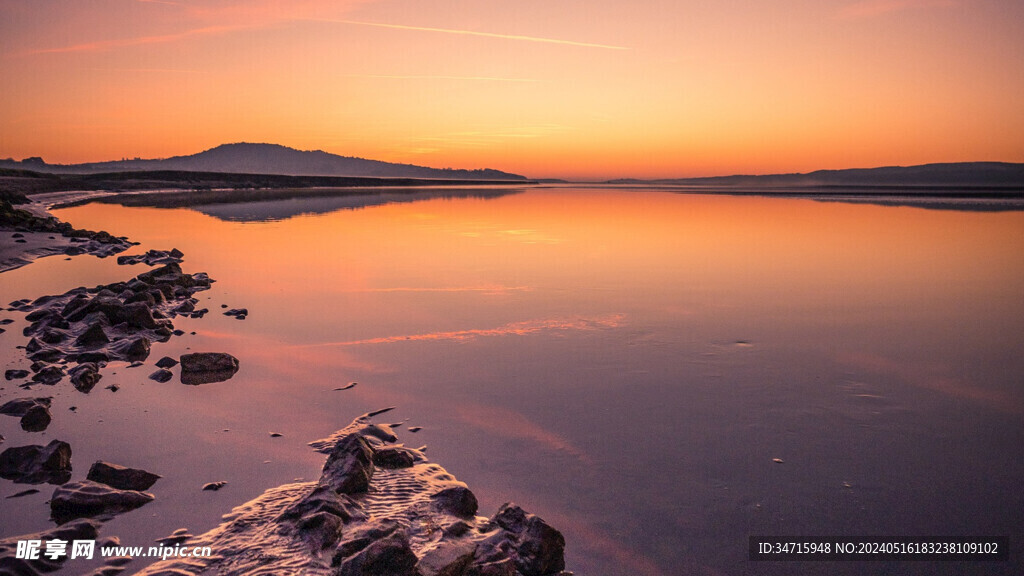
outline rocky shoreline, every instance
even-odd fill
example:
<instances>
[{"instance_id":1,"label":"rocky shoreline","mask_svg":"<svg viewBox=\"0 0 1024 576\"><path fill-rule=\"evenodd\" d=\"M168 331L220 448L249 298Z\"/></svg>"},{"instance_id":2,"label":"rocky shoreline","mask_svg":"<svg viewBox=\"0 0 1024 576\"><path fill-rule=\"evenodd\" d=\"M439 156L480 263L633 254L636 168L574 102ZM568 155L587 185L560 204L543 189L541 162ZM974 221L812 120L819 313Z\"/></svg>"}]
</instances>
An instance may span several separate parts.
<instances>
[{"instance_id":1,"label":"rocky shoreline","mask_svg":"<svg viewBox=\"0 0 1024 576\"><path fill-rule=\"evenodd\" d=\"M564 538L554 527L512 503L506 503L490 518L477 516L477 500L470 490L438 465L428 461L423 452L400 445L391 425L372 423L371 418L384 410L362 416L333 436L310 444L328 456L319 481L285 485L266 491L262 496L231 511L220 526L200 536L183 536L176 544L212 548L214 556L160 561L138 573L145 576L179 576L187 574L213 574L235 576L258 574L322 576L569 576L564 570Z\"/></svg>"},{"instance_id":2,"label":"rocky shoreline","mask_svg":"<svg viewBox=\"0 0 1024 576\"><path fill-rule=\"evenodd\" d=\"M11 270L27 264L36 257L61 254L72 256L90 254L102 258L112 256L129 249L133 244L123 237L116 237L105 231L93 231L78 229L51 216L38 216L27 210L17 208L7 201L0 199L0 234L10 239L0 246L0 272Z\"/></svg>"},{"instance_id":3,"label":"rocky shoreline","mask_svg":"<svg viewBox=\"0 0 1024 576\"><path fill-rule=\"evenodd\" d=\"M331 437L309 445L328 456L319 481L280 486L235 509L218 528L196 537L183 529L160 541L161 545L211 546L214 556L157 562L139 573L151 576L194 574L289 574L351 576L564 576L564 537L544 521L509 502L489 518L477 516L476 498L469 489L417 450L398 443L392 425L371 423L385 409L362 416ZM78 393L89 394L101 380L107 364L140 366L147 362L154 345L185 333L173 326L175 316L201 317L209 311L197 308L196 292L208 289L213 281L204 273L186 273L181 269L184 253L152 250L144 254L118 257L118 264L157 266L125 282L73 289L63 294L15 301L2 311L25 314L25 366L4 371L6 380L33 394L9 399L0 406L0 414L18 418L24 432L42 432L51 424L50 399L38 389L60 385L66 378ZM29 560L16 557L18 540L97 539L105 521L153 501L159 494L148 492L161 476L103 461L92 464L85 479L73 480L72 445L54 438L48 445L5 446L0 453L0 476L15 483L56 486L49 501L50 517L59 526L39 533L0 539L0 574L40 574L58 570L66 558ZM72 251L105 257L125 251L133 244L104 232L79 231L51 217L42 217L6 206L0 223L28 233L56 234L83 241ZM239 360L225 353L203 352L161 358L148 378L166 383L176 367L182 384L198 385L229 380L238 370ZM111 576L124 571L129 560L112 558L91 574ZM244 320L249 310L235 309L224 313ZM39 492L35 487L9 497Z\"/></svg>"}]
</instances>

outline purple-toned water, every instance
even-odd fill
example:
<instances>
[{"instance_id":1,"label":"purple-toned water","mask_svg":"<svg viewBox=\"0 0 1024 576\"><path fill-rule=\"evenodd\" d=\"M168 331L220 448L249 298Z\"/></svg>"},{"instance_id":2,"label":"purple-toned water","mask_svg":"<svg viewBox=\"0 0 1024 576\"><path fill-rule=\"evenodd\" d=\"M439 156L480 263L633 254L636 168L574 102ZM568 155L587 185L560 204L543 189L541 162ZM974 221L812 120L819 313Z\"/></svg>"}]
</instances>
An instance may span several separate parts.
<instances>
[{"instance_id":1,"label":"purple-toned water","mask_svg":"<svg viewBox=\"0 0 1024 576\"><path fill-rule=\"evenodd\" d=\"M142 243L136 250L180 248L186 272L206 272L218 282L198 295L208 317L174 320L186 335L155 346L149 361L193 351L227 351L240 359L241 371L227 382L197 386L148 381L152 367L109 366L101 384L121 387L82 395L66 383L34 391L54 397L54 422L45 433L22 433L15 418L0 417L5 447L63 439L72 444L75 480L98 458L159 473L155 502L107 523L103 532L142 546L183 526L196 533L213 528L223 513L277 485L318 476L323 457L305 446L369 410L396 405L385 420L423 428L401 436L472 487L486 516L510 499L546 519L566 535L568 568L582 576L712 574L1015 574L1024 569L1024 490L1024 354L1024 211L943 210L794 199L680 194L665 190L564 188L507 190L466 197L379 197L377 201L315 199L175 209L135 208L94 204L55 212L77 227L108 230ZM1012 560L993 563L753 563L746 561L749 535L1009 536ZM82 255L69 261L51 257L0 276L0 302L130 278L144 270ZM50 486L38 494L0 502L0 537L46 529ZM3 312L15 320L0 337L2 368L25 367L21 314ZM221 304L250 310L244 322L220 314ZM0 480L0 498L27 488ZM203 483L227 480L219 492L202 492ZM4 382L0 401L22 394Z\"/></svg>"}]
</instances>

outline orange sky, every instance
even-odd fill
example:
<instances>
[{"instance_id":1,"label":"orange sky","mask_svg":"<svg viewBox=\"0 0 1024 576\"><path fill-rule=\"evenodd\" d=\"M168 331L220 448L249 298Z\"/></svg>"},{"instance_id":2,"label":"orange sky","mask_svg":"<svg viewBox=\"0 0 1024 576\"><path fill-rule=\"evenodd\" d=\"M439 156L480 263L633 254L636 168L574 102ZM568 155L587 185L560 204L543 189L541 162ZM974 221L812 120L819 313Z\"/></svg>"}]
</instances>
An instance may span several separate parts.
<instances>
[{"instance_id":1,"label":"orange sky","mask_svg":"<svg viewBox=\"0 0 1024 576\"><path fill-rule=\"evenodd\" d=\"M248 0L4 0L0 7L0 158L36 156L58 163L190 154L227 142L273 142L297 148L439 167L491 167L537 177L672 177L980 160L1024 162L1024 3L1017 0L639 0L517 0Z\"/></svg>"}]
</instances>

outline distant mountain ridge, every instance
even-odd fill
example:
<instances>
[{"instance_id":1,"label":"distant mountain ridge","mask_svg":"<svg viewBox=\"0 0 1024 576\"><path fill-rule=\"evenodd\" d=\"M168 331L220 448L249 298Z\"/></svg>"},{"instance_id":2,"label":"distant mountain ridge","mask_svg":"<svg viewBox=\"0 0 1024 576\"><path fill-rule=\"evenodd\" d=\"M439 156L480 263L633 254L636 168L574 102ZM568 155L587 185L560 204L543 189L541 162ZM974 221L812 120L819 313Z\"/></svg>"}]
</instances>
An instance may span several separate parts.
<instances>
[{"instance_id":1,"label":"distant mountain ridge","mask_svg":"<svg viewBox=\"0 0 1024 576\"><path fill-rule=\"evenodd\" d=\"M693 178L645 180L631 179L621 179L606 181L610 184L646 184L736 187L746 186L757 187L803 187L912 186L1015 187L1024 188L1024 164L999 162L966 162L962 163L940 163L903 167L898 166L873 168L830 170L822 170L806 173L763 175L741 175Z\"/></svg>"},{"instance_id":2,"label":"distant mountain ridge","mask_svg":"<svg viewBox=\"0 0 1024 576\"><path fill-rule=\"evenodd\" d=\"M410 178L458 180L527 180L524 176L487 168L470 170L445 168L441 169L407 164L402 164L335 155L322 151L303 151L276 144L250 143L222 144L197 154L160 159L138 159L63 165L46 163L40 158L29 158L20 162L0 161L0 168L11 168L62 174L80 174L137 171L184 171L307 176L346 176L388 178Z\"/></svg>"}]
</instances>

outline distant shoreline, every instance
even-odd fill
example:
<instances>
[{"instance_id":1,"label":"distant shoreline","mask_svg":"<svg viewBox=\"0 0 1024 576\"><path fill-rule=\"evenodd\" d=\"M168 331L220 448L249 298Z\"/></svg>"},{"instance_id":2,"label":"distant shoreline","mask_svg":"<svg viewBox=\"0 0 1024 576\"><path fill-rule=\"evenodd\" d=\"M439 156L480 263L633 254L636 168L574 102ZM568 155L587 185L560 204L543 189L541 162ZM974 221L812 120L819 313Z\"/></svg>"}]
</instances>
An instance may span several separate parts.
<instances>
[{"instance_id":1,"label":"distant shoreline","mask_svg":"<svg viewBox=\"0 0 1024 576\"><path fill-rule=\"evenodd\" d=\"M0 169L0 199L7 199L13 203L25 203L27 195L58 192L87 191L121 192L155 190L208 191L217 189L238 190L327 188L376 188L450 186L499 186L535 184L532 180L492 180L358 177L338 176L302 176L238 173L178 171L141 171L88 174L53 174L21 170Z\"/></svg>"}]
</instances>

